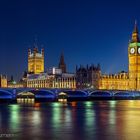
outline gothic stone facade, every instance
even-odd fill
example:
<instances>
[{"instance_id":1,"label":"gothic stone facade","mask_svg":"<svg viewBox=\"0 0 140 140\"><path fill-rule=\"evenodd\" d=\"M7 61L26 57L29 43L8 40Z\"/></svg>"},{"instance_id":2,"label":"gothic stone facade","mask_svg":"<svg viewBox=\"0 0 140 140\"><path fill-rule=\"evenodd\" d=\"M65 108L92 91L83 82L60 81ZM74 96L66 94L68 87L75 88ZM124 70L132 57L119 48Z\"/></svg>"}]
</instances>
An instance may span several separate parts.
<instances>
[{"instance_id":1,"label":"gothic stone facade","mask_svg":"<svg viewBox=\"0 0 140 140\"><path fill-rule=\"evenodd\" d=\"M36 45L33 50L33 51L32 53L30 48L28 51L28 73L39 74L39 73L43 73L44 71L44 49L41 49L41 53L40 54Z\"/></svg>"},{"instance_id":2,"label":"gothic stone facade","mask_svg":"<svg viewBox=\"0 0 140 140\"><path fill-rule=\"evenodd\" d=\"M97 67L92 67L88 68L80 67L80 68L76 70L77 80L77 88L87 88L88 86L92 87L96 89L115 90L140 90L140 41L138 32L137 23L135 23L134 30L132 34L132 38L128 46L128 59L129 67L128 65L129 70L128 73L123 71L117 74L109 74L111 75L101 74L101 73L100 69Z\"/></svg>"}]
</instances>

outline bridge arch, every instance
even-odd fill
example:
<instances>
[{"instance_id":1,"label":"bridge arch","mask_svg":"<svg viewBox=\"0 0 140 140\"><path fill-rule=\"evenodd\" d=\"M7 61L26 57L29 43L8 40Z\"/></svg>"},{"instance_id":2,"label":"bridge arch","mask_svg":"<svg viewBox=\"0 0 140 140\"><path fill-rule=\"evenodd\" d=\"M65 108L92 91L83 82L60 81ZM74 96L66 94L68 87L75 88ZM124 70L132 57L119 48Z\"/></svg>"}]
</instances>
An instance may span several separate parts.
<instances>
[{"instance_id":1,"label":"bridge arch","mask_svg":"<svg viewBox=\"0 0 140 140\"><path fill-rule=\"evenodd\" d=\"M64 90L66 91L62 91L58 93L58 95L62 94L68 97L69 98L79 98L86 97L89 95L85 92L80 90Z\"/></svg>"},{"instance_id":2,"label":"bridge arch","mask_svg":"<svg viewBox=\"0 0 140 140\"><path fill-rule=\"evenodd\" d=\"M112 93L109 91L95 90L97 91L94 91L90 92L90 95L94 94L95 96L96 94L103 95L110 95L111 97Z\"/></svg>"},{"instance_id":3,"label":"bridge arch","mask_svg":"<svg viewBox=\"0 0 140 140\"><path fill-rule=\"evenodd\" d=\"M116 91L118 92L114 92L114 98L117 98L115 99L120 98L127 98L125 99L130 98L134 98L136 94L134 92L128 91Z\"/></svg>"},{"instance_id":4,"label":"bridge arch","mask_svg":"<svg viewBox=\"0 0 140 140\"><path fill-rule=\"evenodd\" d=\"M13 96L12 92L6 90L0 89L0 99L13 99Z\"/></svg>"},{"instance_id":5,"label":"bridge arch","mask_svg":"<svg viewBox=\"0 0 140 140\"><path fill-rule=\"evenodd\" d=\"M48 90L31 90L30 92L34 94L36 99L55 99L56 96L55 95L52 91Z\"/></svg>"},{"instance_id":6,"label":"bridge arch","mask_svg":"<svg viewBox=\"0 0 140 140\"><path fill-rule=\"evenodd\" d=\"M94 99L95 98L103 98L103 99L107 98L111 99L112 97L112 93L109 91L105 91L98 90L91 92L89 95L89 97Z\"/></svg>"}]
</instances>

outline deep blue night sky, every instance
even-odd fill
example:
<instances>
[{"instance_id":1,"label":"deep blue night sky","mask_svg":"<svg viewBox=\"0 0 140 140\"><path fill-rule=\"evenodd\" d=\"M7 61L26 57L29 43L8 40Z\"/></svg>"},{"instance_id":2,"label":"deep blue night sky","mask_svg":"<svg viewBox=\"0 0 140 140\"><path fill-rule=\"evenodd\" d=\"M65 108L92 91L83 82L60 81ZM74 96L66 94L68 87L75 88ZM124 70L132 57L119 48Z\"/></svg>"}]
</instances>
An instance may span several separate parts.
<instances>
[{"instance_id":1,"label":"deep blue night sky","mask_svg":"<svg viewBox=\"0 0 140 140\"><path fill-rule=\"evenodd\" d=\"M41 47L43 44L45 51L45 68L52 66L57 66L61 52L63 51L68 68L69 72L73 72L77 63L78 65L82 64L84 65L93 63L94 64L101 63L102 73L113 73L118 72L122 70L128 70L128 58L127 54L128 42L131 37L131 34L133 30L134 24L136 18L140 29L140 7L139 9L140 2L137 0L130 1L124 0L113 0L109 1L99 0L34 0L26 0L22 1L18 0L1 0L0 3L0 66L0 73L9 75L14 75L15 78L21 76L22 72L27 69L27 52L29 47L32 47L35 38L37 38Z\"/></svg>"}]
</instances>

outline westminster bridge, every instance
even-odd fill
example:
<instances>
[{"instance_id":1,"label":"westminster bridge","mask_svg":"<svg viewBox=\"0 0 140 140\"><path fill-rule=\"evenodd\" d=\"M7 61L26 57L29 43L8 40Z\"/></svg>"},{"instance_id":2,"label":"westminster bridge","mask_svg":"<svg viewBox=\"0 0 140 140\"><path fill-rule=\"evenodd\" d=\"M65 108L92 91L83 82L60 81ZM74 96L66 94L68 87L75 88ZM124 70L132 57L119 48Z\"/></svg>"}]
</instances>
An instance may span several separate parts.
<instances>
[{"instance_id":1,"label":"westminster bridge","mask_svg":"<svg viewBox=\"0 0 140 140\"><path fill-rule=\"evenodd\" d=\"M140 91L127 91L109 90L97 90L87 89L83 90L63 89L43 89L25 88L13 88L15 89L7 88L0 88L0 100L15 100L19 98L33 98L37 100L44 99L48 100L52 100L53 101L58 99L59 98L75 99L82 99L86 100L91 99L140 99Z\"/></svg>"}]
</instances>

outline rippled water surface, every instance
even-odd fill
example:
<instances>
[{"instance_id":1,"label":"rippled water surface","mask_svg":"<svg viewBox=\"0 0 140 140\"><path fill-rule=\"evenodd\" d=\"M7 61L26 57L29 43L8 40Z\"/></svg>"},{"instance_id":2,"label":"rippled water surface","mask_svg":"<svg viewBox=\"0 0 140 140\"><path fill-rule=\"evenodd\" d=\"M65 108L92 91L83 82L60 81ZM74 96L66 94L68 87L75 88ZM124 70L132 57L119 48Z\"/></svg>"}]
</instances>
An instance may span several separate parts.
<instances>
[{"instance_id":1,"label":"rippled water surface","mask_svg":"<svg viewBox=\"0 0 140 140\"><path fill-rule=\"evenodd\" d=\"M63 103L54 102L50 103L46 103L18 104L0 104L0 139L4 139L6 136L11 139L15 140L22 139L26 140L30 139L37 140L43 139L50 140L86 140L90 139L95 140L95 139L100 140L140 140L140 100L135 100L131 101L125 100L127 101L95 101Z\"/></svg>"}]
</instances>

